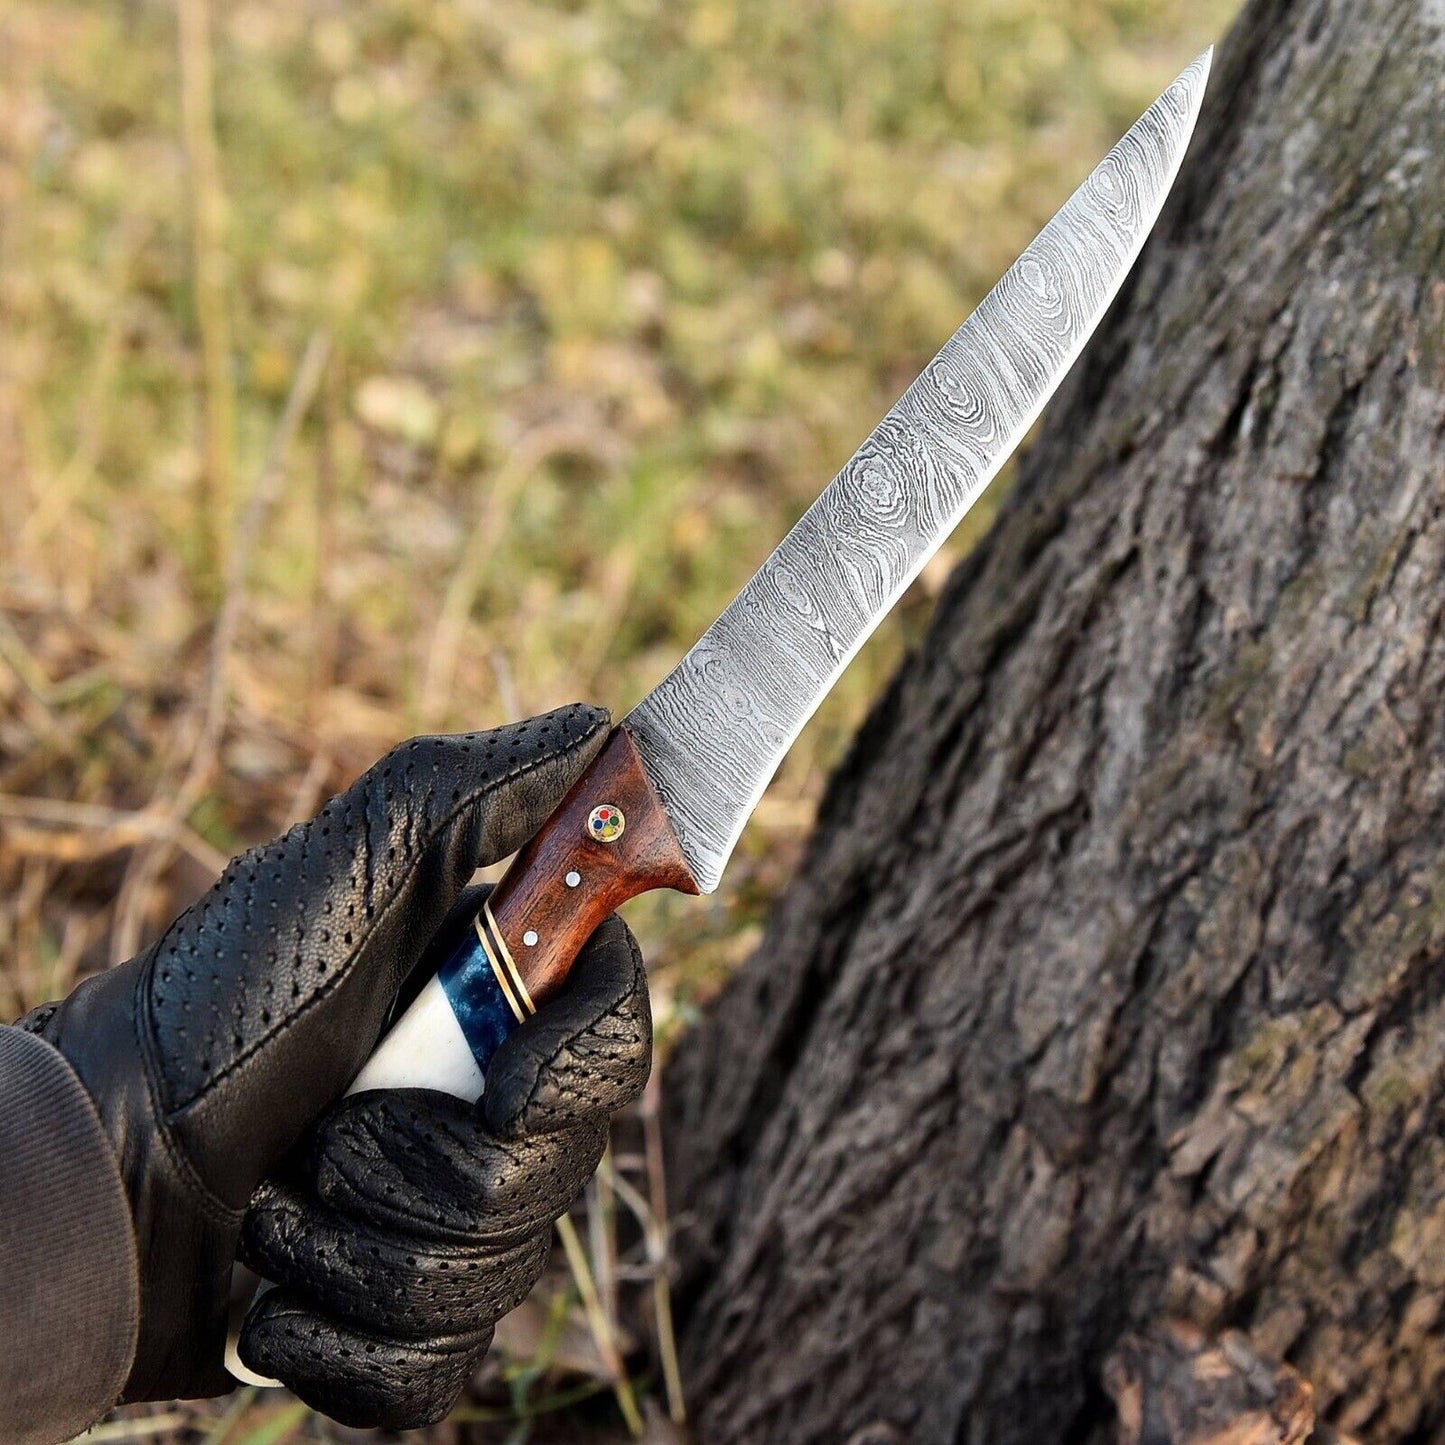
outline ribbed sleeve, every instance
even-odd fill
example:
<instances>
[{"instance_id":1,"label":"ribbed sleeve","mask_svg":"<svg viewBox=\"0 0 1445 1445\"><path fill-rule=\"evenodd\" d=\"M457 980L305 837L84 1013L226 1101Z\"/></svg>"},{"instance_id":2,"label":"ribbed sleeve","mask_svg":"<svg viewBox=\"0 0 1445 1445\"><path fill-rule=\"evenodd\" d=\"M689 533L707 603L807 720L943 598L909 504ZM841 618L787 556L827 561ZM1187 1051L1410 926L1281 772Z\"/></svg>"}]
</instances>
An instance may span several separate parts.
<instances>
[{"instance_id":1,"label":"ribbed sleeve","mask_svg":"<svg viewBox=\"0 0 1445 1445\"><path fill-rule=\"evenodd\" d=\"M8 1445L53 1445L83 1430L117 1400L129 1371L136 1342L139 1300L136 1255L129 1210L118 1170L90 1097L61 1055L42 1039L14 1028L0 1027L0 1439Z\"/></svg>"}]
</instances>

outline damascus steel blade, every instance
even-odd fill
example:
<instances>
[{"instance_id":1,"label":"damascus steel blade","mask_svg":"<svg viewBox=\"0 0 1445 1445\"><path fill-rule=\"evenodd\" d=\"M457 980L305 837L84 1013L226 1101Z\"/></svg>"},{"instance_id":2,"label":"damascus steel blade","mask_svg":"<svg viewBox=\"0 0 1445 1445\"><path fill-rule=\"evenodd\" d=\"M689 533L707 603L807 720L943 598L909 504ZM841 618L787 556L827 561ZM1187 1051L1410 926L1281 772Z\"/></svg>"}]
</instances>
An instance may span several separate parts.
<instances>
[{"instance_id":1,"label":"damascus steel blade","mask_svg":"<svg viewBox=\"0 0 1445 1445\"><path fill-rule=\"evenodd\" d=\"M931 362L696 645L625 719L701 890L714 890L738 836L785 752L850 659L1006 461L1072 365L1132 266L1170 190L1194 127L1213 55L1208 50L1190 65L1110 152Z\"/></svg>"}]
</instances>

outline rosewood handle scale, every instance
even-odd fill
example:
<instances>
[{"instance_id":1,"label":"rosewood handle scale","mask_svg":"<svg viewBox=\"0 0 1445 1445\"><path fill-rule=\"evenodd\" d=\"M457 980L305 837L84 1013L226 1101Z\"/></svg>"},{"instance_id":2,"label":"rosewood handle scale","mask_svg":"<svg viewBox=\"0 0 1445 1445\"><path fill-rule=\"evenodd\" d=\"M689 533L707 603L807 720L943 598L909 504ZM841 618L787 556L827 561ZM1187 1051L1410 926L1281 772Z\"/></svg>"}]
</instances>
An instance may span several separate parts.
<instances>
[{"instance_id":1,"label":"rosewood handle scale","mask_svg":"<svg viewBox=\"0 0 1445 1445\"><path fill-rule=\"evenodd\" d=\"M620 725L534 838L522 849L488 899L491 915L533 1003L540 1005L560 988L579 950L602 921L624 901L652 889L668 888L696 895L699 891L657 794L647 777L630 734ZM624 825L612 842L599 841L588 820L598 807L621 813Z\"/></svg>"}]
</instances>

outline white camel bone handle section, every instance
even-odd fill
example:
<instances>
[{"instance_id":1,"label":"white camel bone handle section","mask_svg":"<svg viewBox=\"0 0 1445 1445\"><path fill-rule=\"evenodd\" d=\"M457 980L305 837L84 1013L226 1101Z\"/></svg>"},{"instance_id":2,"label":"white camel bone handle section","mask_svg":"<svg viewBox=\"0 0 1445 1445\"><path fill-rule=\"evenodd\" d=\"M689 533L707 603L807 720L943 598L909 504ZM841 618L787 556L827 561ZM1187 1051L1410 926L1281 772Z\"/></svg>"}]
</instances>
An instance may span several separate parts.
<instances>
[{"instance_id":1,"label":"white camel bone handle section","mask_svg":"<svg viewBox=\"0 0 1445 1445\"><path fill-rule=\"evenodd\" d=\"M348 1095L376 1089L425 1088L447 1093L472 1103L483 1093L484 1074L463 1032L440 976L433 977L377 1047L348 1091ZM225 1353L225 1368L240 1384L278 1388L282 1382L258 1375L241 1361L238 1351L240 1326L253 1300L272 1286L238 1264L233 1271L233 1303Z\"/></svg>"}]
</instances>

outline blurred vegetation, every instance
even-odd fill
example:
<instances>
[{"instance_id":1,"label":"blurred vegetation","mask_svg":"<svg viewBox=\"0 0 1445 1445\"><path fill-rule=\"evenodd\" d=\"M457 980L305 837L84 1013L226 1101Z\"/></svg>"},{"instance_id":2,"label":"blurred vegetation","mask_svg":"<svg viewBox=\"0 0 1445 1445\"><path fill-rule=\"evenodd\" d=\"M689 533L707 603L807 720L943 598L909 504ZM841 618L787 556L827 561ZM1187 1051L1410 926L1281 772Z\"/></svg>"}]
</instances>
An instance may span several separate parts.
<instances>
[{"instance_id":1,"label":"blurred vegetation","mask_svg":"<svg viewBox=\"0 0 1445 1445\"><path fill-rule=\"evenodd\" d=\"M623 712L676 660L996 276L1165 82L1227 22L1234 0L582 0L541 5L499 0L250 0L209 10L207 0L7 0L0 13L0 992L10 1017L148 938L233 851L282 829L409 731L482 727L584 696ZM794 861L827 769L922 619L946 571L992 516L991 494L852 668L788 760L714 900L644 899L631 914L648 948L662 1029L670 1036L756 941L763 909ZM540 1439L531 1417L589 1369L558 1366L561 1335L578 1325L563 1280L530 1335L490 1368L501 1432L474 1438ZM286 1403L246 1400L172 1414L149 1433L107 1437L265 1442L326 1437L331 1427Z\"/></svg>"}]
</instances>

